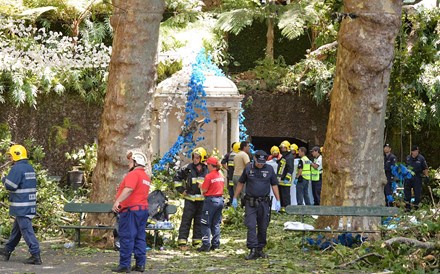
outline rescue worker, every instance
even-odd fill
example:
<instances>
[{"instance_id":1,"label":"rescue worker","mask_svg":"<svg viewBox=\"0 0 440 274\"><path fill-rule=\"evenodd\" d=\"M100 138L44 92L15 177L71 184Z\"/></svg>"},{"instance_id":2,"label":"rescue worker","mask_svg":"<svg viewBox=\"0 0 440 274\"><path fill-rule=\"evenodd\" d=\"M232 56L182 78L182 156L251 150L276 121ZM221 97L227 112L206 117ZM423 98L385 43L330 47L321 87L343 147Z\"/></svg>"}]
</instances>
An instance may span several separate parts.
<instances>
[{"instance_id":1,"label":"rescue worker","mask_svg":"<svg viewBox=\"0 0 440 274\"><path fill-rule=\"evenodd\" d=\"M220 171L221 165L215 157L209 157L206 163L209 172L205 177L203 184L200 185L201 190L205 198L203 208L201 221L202 227L202 246L197 250L200 252L206 252L212 250L218 249L220 245L220 227L222 219L222 212L224 205L223 196L222 198L225 180Z\"/></svg>"},{"instance_id":2,"label":"rescue worker","mask_svg":"<svg viewBox=\"0 0 440 274\"><path fill-rule=\"evenodd\" d=\"M294 144L291 144L290 148L292 156L293 156L294 160L294 167L292 175L292 180L293 182L295 178L297 173L298 168L298 164L300 160L298 156L298 145ZM291 205L295 205L297 204L296 197L296 186L294 186L290 188L291 204Z\"/></svg>"},{"instance_id":3,"label":"rescue worker","mask_svg":"<svg viewBox=\"0 0 440 274\"><path fill-rule=\"evenodd\" d=\"M270 188L272 188L276 200L276 211L279 211L281 207L279 194L277 177L272 167L266 164L267 153L259 149L253 157L254 161L246 167L239 179L239 181L232 204L235 209L238 205L237 198L240 194L246 183L245 196L245 224L247 228L247 246L250 250L250 254L244 258L247 260L253 260L259 258L265 258L269 257L262 251L267 242L267 230L270 220Z\"/></svg>"},{"instance_id":4,"label":"rescue worker","mask_svg":"<svg viewBox=\"0 0 440 274\"><path fill-rule=\"evenodd\" d=\"M134 271L144 272L146 261L146 234L145 230L148 217L148 197L151 181L145 170L147 160L146 155L139 151L129 151L126 156L129 167L129 171L123 179L118 188L115 201L112 208L114 212L119 214L118 225L118 234L120 246L119 253L119 266L111 271L120 273ZM134 252L135 266L131 267L131 257Z\"/></svg>"},{"instance_id":5,"label":"rescue worker","mask_svg":"<svg viewBox=\"0 0 440 274\"><path fill-rule=\"evenodd\" d=\"M415 191L414 192L414 208L418 209L421 199L422 189L422 174L428 177L428 167L425 159L420 153L419 155L419 150L418 146L412 146L411 154L407 156L406 161L407 165L412 168L413 176L409 179L405 179L404 186L404 200L406 205L406 209L408 212L411 208L411 190Z\"/></svg>"},{"instance_id":6,"label":"rescue worker","mask_svg":"<svg viewBox=\"0 0 440 274\"><path fill-rule=\"evenodd\" d=\"M7 153L13 162L13 164L7 176L1 179L5 187L9 192L9 199L10 203L9 210L9 215L15 217L10 237L6 243L4 248L0 249L0 253L4 261L8 261L12 253L20 241L21 237L23 237L29 249L31 256L24 262L27 264L41 265L42 261L40 255L40 247L32 226L32 220L36 214L36 193L37 183L35 169L29 164L26 149L21 145L15 144L10 147Z\"/></svg>"},{"instance_id":7,"label":"rescue worker","mask_svg":"<svg viewBox=\"0 0 440 274\"><path fill-rule=\"evenodd\" d=\"M282 156L280 153L280 151L278 147L276 146L272 146L272 148L270 150L271 155L269 155L267 161L272 161L270 160L276 159L276 161L280 160Z\"/></svg>"},{"instance_id":8,"label":"rescue worker","mask_svg":"<svg viewBox=\"0 0 440 274\"><path fill-rule=\"evenodd\" d=\"M221 162L222 166L227 170L227 181L228 185L227 187L229 195L229 198L228 205L230 205L232 201L232 199L234 195L234 184L233 180L234 166L234 160L235 156L239 151L240 146L240 142L233 142L231 146L232 150L224 156Z\"/></svg>"},{"instance_id":9,"label":"rescue worker","mask_svg":"<svg viewBox=\"0 0 440 274\"><path fill-rule=\"evenodd\" d=\"M290 189L292 185L292 175L294 168L294 158L290 151L291 144L286 140L285 140L279 145L282 157L278 162L277 176L279 184L279 189L281 204L281 208L280 212L285 214L285 207L291 204Z\"/></svg>"},{"instance_id":10,"label":"rescue worker","mask_svg":"<svg viewBox=\"0 0 440 274\"><path fill-rule=\"evenodd\" d=\"M208 170L205 164L207 157L207 151L202 147L198 147L193 150L192 155L192 163L183 166L176 174L174 180L176 190L181 194L182 194L185 201L178 237L178 244L180 249L184 250L188 249L187 242L192 222L193 224L193 234L192 241L193 247L202 243L201 224L201 218L204 198L201 194L198 184L203 182Z\"/></svg>"},{"instance_id":11,"label":"rescue worker","mask_svg":"<svg viewBox=\"0 0 440 274\"><path fill-rule=\"evenodd\" d=\"M304 147L300 147L298 154L300 158L298 165L298 171L296 175L296 179L293 181L296 186L296 192L297 204L302 206L305 201L305 205L311 205L308 192L308 186L311 179L311 162L307 156L306 157L307 149Z\"/></svg>"},{"instance_id":12,"label":"rescue worker","mask_svg":"<svg viewBox=\"0 0 440 274\"><path fill-rule=\"evenodd\" d=\"M393 187L393 183L392 166L396 165L397 161L397 160L396 156L392 153L391 152L391 148L389 144L385 144L383 148L384 156L384 169L387 181L386 185L384 187L385 204L389 207L394 205L393 204L394 200L393 195L394 190Z\"/></svg>"},{"instance_id":13,"label":"rescue worker","mask_svg":"<svg viewBox=\"0 0 440 274\"><path fill-rule=\"evenodd\" d=\"M234 189L234 195L235 197L235 192L237 187L238 181L246 166L250 161L249 153L251 148L250 144L246 141L242 141L241 143L240 141L240 150L234 158L234 171L233 175Z\"/></svg>"},{"instance_id":14,"label":"rescue worker","mask_svg":"<svg viewBox=\"0 0 440 274\"><path fill-rule=\"evenodd\" d=\"M312 191L312 193L314 201L314 205L320 205L320 198L322 186L322 156L320 153L320 147L316 146L312 148L312 155L314 158L313 162L311 164L312 169L311 169Z\"/></svg>"}]
</instances>

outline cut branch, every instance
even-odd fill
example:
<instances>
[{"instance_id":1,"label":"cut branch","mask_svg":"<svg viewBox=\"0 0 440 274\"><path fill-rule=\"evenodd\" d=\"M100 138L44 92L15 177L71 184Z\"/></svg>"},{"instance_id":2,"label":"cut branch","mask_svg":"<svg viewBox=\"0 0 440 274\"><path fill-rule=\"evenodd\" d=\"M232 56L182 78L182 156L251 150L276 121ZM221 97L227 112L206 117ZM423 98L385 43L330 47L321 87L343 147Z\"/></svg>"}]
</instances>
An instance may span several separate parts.
<instances>
[{"instance_id":1,"label":"cut branch","mask_svg":"<svg viewBox=\"0 0 440 274\"><path fill-rule=\"evenodd\" d=\"M316 59L321 61L327 58L328 54L328 51L335 49L338 45L338 41L334 41L334 42L327 44L324 45L313 51L309 53L309 56L312 57L316 58Z\"/></svg>"},{"instance_id":2,"label":"cut branch","mask_svg":"<svg viewBox=\"0 0 440 274\"><path fill-rule=\"evenodd\" d=\"M369 264L370 264L369 262L365 260L366 258L371 256L375 256L381 259L382 259L385 257L377 253L368 253L349 262L340 265L336 268L344 268L357 262L361 260L363 260Z\"/></svg>"},{"instance_id":3,"label":"cut branch","mask_svg":"<svg viewBox=\"0 0 440 274\"><path fill-rule=\"evenodd\" d=\"M384 242L385 246L389 247L390 246L395 243L400 243L413 245L413 246L427 249L431 249L435 248L435 244L434 243L426 242L422 242L415 239L408 238L404 237L394 237L396 238L392 238Z\"/></svg>"}]
</instances>

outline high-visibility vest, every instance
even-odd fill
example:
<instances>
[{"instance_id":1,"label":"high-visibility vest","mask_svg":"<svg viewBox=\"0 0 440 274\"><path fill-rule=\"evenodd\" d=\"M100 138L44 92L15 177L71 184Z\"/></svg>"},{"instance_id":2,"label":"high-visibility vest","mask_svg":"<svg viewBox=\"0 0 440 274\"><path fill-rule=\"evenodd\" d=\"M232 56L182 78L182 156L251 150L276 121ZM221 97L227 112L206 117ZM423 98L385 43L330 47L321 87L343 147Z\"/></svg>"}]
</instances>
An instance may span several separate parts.
<instances>
[{"instance_id":1,"label":"high-visibility vest","mask_svg":"<svg viewBox=\"0 0 440 274\"><path fill-rule=\"evenodd\" d=\"M307 156L303 156L301 159L303 162L302 174L301 176L306 180L311 180L311 162Z\"/></svg>"},{"instance_id":2,"label":"high-visibility vest","mask_svg":"<svg viewBox=\"0 0 440 274\"><path fill-rule=\"evenodd\" d=\"M322 171L318 169L315 169L313 166L311 169L311 180L314 181L319 181L320 177L320 175ZM319 159L317 158L312 162L317 163L315 162ZM321 157L320 155L319 157Z\"/></svg>"}]
</instances>

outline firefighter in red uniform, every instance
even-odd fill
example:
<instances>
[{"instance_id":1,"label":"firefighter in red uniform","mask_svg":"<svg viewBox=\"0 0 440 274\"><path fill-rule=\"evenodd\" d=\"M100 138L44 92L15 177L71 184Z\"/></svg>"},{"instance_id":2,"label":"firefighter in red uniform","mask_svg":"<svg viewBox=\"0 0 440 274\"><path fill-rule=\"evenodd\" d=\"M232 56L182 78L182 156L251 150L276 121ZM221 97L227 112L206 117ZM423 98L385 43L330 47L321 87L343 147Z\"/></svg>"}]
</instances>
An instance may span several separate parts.
<instances>
[{"instance_id":1,"label":"firefighter in red uniform","mask_svg":"<svg viewBox=\"0 0 440 274\"><path fill-rule=\"evenodd\" d=\"M119 265L116 269L112 269L113 272L129 272L133 270L142 272L145 271L146 255L146 234L145 230L148 217L148 197L150 186L150 177L145 173L146 157L141 151L131 151L127 153L130 169L128 173L123 179L118 188L115 201L112 208L114 212L119 213L119 225L120 256ZM131 265L131 257L134 252L136 264L132 269Z\"/></svg>"}]
</instances>

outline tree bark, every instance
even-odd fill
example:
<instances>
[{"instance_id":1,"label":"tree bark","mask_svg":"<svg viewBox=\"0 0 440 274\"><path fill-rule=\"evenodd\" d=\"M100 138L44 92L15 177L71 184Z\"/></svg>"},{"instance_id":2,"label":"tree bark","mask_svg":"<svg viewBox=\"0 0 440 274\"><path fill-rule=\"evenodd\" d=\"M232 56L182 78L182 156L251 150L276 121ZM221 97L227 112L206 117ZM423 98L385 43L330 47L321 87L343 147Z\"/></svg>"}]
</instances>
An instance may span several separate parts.
<instances>
[{"instance_id":1,"label":"tree bark","mask_svg":"<svg viewBox=\"0 0 440 274\"><path fill-rule=\"evenodd\" d=\"M95 202L113 202L117 187L128 170L128 163L126 159L126 152L131 149L140 149L146 154L147 158L151 160L150 123L152 116L152 96L155 85L156 75L156 62L160 21L165 7L164 0L113 0L114 12L111 18L111 24L114 30L114 35L108 83L98 140L98 162L93 174L91 200ZM151 161L149 166L151 171Z\"/></svg>"},{"instance_id":2,"label":"tree bark","mask_svg":"<svg viewBox=\"0 0 440 274\"><path fill-rule=\"evenodd\" d=\"M383 154L382 150L385 120L387 93L394 52L394 43L401 24L402 0L373 0L369 1L353 0L344 0L345 14L356 14L355 18L344 17L338 36L338 47L336 71L336 75L330 99L331 105L324 149L324 165L322 199L322 205L354 206L383 205L384 201L383 186L386 181L383 169ZM375 227L380 218L357 218L351 223L354 228L370 229ZM328 217L318 219L318 226L324 227L328 225L336 227L338 223L338 217Z\"/></svg>"},{"instance_id":3,"label":"tree bark","mask_svg":"<svg viewBox=\"0 0 440 274\"><path fill-rule=\"evenodd\" d=\"M268 58L274 59L274 19L272 18L268 18L267 21L267 32L266 36L267 40L266 51L265 53L267 59Z\"/></svg>"}]
</instances>

